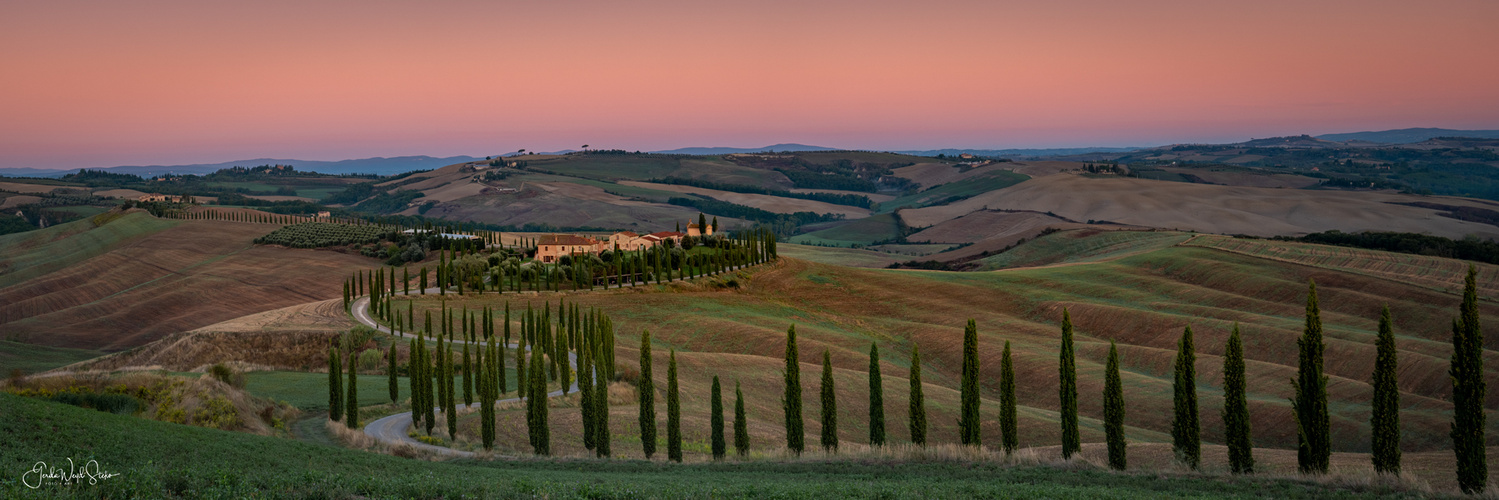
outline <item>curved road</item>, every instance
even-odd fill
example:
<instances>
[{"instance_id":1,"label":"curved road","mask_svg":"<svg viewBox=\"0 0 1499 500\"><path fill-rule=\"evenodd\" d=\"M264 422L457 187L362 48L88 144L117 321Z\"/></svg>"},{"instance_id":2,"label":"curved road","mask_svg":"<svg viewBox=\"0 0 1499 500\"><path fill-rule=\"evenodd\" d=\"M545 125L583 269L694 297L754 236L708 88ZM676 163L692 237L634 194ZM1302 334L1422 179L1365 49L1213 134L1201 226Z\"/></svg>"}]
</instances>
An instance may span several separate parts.
<instances>
[{"instance_id":1,"label":"curved road","mask_svg":"<svg viewBox=\"0 0 1499 500\"><path fill-rule=\"evenodd\" d=\"M412 412L401 412L369 422L364 428L364 433L382 443L389 445L399 444L444 455L471 457L475 453L423 443L407 435L407 431L413 424ZM351 312L356 321L383 333L394 334L391 330L375 321L369 313L370 299L367 295L354 301L351 305ZM572 373L576 376L577 364L576 355L569 350L568 357L573 367ZM578 392L577 382L575 378L568 390L571 394ZM549 398L563 395L563 391L559 389L548 393ZM518 397L498 400L496 404L522 400ZM478 408L480 404L476 402L466 407ZM429 288L428 293L436 293L437 288ZM506 344L506 348L515 348L515 344ZM437 407L438 414L442 411L442 407ZM403 292L396 295L410 295ZM454 343L468 343L460 340Z\"/></svg>"}]
</instances>

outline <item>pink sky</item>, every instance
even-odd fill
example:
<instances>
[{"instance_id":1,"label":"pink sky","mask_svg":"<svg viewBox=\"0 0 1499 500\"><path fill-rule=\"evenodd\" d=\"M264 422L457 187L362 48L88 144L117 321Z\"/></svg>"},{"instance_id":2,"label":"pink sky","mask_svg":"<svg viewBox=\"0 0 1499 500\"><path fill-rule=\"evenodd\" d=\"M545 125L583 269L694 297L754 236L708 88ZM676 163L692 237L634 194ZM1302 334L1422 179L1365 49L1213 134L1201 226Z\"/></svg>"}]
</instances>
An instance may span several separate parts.
<instances>
[{"instance_id":1,"label":"pink sky","mask_svg":"<svg viewBox=\"0 0 1499 500\"><path fill-rule=\"evenodd\" d=\"M694 146L756 147L784 141L864 149L992 148L1223 142L1259 137L1413 127L1499 128L1499 1L1190 1L912 2L908 1L636 2L565 0L546 2L364 2L57 1L4 3L0 17L0 167L70 167L214 162L259 157L326 159L428 154L438 156L594 147L646 150Z\"/></svg>"}]
</instances>

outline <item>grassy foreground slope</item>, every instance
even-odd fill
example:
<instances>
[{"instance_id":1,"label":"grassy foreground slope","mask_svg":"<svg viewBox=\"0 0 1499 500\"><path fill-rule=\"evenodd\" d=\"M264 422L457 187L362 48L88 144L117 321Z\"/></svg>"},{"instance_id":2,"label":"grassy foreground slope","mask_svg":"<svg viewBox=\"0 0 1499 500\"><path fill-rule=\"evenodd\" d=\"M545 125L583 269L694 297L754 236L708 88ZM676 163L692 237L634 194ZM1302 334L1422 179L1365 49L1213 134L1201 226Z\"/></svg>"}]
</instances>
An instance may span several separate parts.
<instances>
[{"instance_id":1,"label":"grassy foreground slope","mask_svg":"<svg viewBox=\"0 0 1499 500\"><path fill-rule=\"evenodd\" d=\"M0 394L0 432L7 444L0 448L0 467L13 472L0 481L0 496L11 498L109 497L195 498L202 497L338 498L353 497L392 498L459 497L632 498L774 497L779 498L961 498L984 497L1069 498L1395 498L1407 495L1383 490L1349 491L1289 480L1115 474L1093 470L1069 470L1041 466L1009 467L988 463L770 462L676 465L635 461L462 461L434 463L273 438L150 421ZM35 477L21 474L38 463L66 468L70 457L75 464L96 460L100 471L120 474L91 484L44 483L34 490Z\"/></svg>"}]
</instances>

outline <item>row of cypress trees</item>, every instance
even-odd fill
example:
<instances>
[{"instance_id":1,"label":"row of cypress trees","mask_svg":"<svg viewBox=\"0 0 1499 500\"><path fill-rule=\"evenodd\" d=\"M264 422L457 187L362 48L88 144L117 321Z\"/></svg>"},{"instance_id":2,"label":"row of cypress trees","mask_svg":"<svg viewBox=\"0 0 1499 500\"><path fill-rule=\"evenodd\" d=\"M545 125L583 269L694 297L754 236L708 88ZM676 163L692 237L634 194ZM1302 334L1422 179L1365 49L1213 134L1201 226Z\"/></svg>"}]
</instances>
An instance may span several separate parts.
<instances>
[{"instance_id":1,"label":"row of cypress trees","mask_svg":"<svg viewBox=\"0 0 1499 500\"><path fill-rule=\"evenodd\" d=\"M776 259L776 235L767 229L757 228L741 232L725 241L727 246L712 254L690 256L688 260L671 267L665 248L659 247L638 250L638 257L626 263L643 266L649 263L653 269L664 269L665 273L656 273L656 283L720 273ZM370 308L375 317L388 322L399 323L398 311L391 311L391 301L399 292L410 295L411 274L409 268L403 268L401 278L397 278L394 266L365 271L357 271L343 283L343 304L346 311L356 298L370 296ZM465 276L453 265L454 260L465 253L474 254L472 247L438 251L435 281L439 295L446 295L449 287L454 287L457 294L464 295ZM594 287L595 273L590 260L572 267L574 274L571 278L575 287ZM507 277L501 269L491 275L493 292L504 293L508 281L514 290L523 292L525 281L514 275ZM532 290L545 289L558 290L559 283L556 273L547 272L546 283L532 283ZM613 271L617 276L617 286L622 287L627 274L632 276L639 273L615 264ZM424 266L418 272L420 294L425 294L428 287L428 268ZM481 296L489 285L483 285L474 290ZM599 271L608 274L609 269Z\"/></svg>"},{"instance_id":2,"label":"row of cypress trees","mask_svg":"<svg viewBox=\"0 0 1499 500\"><path fill-rule=\"evenodd\" d=\"M655 386L652 374L653 362L650 331L643 331L641 336L640 357L641 374L636 387L639 416L638 422L641 433L642 450L648 460L657 452L657 423L655 411ZM680 395L677 362L674 348L668 354L667 395L667 452L669 461L682 462L682 445ZM711 451L715 460L723 459L727 453L724 410L720 380L718 376L713 376L710 397L710 429ZM751 449L742 390L736 381L733 436L736 453L746 457Z\"/></svg>"},{"instance_id":3,"label":"row of cypress trees","mask_svg":"<svg viewBox=\"0 0 1499 500\"><path fill-rule=\"evenodd\" d=\"M1484 453L1482 399L1485 389L1482 374L1482 342L1476 303L1476 269L1470 267L1459 318L1454 321L1454 351L1451 373L1454 386L1454 448L1458 457L1460 486L1467 492L1484 491L1486 476ZM1322 369L1325 348L1315 282L1309 282L1304 333L1298 340L1300 358L1293 409L1298 431L1298 465L1303 473L1326 473L1332 445L1327 409L1326 377ZM1379 323L1371 421L1373 461L1378 473L1400 473L1399 391L1396 383L1397 353L1389 307L1383 307ZM1222 412L1231 471L1252 474L1254 467L1242 334L1235 322L1223 356L1224 405ZM1200 418L1196 384L1194 333L1189 325L1178 340L1173 389L1172 447L1178 460L1196 470L1201 464ZM1061 327L1059 394L1064 459L1080 451L1078 430L1076 365L1070 312L1064 309ZM1117 345L1111 342L1105 369L1104 424L1110 466L1120 470L1127 466L1124 426L1125 408ZM981 446L978 378L977 327L971 318L965 328L960 396L959 437L964 445ZM797 454L804 450L798 352L794 324L788 329L785 357L783 408L789 449ZM1007 340L1002 356L1000 389L1002 448L1010 454L1018 444L1011 347ZM869 443L876 446L885 444L883 402L878 345L871 345L868 375L870 391ZM909 426L912 443L926 444L926 423L919 348L912 346ZM829 353L823 353L823 448L837 451L836 412Z\"/></svg>"},{"instance_id":4,"label":"row of cypress trees","mask_svg":"<svg viewBox=\"0 0 1499 500\"><path fill-rule=\"evenodd\" d=\"M328 360L329 364L328 372L329 376L329 403L328 408L330 420L337 421L342 420L350 429L359 427L359 410L357 380L357 364L356 353L351 349L334 346L329 348ZM347 386L344 385L342 365L342 359L346 354L348 358L347 369Z\"/></svg>"}]
</instances>

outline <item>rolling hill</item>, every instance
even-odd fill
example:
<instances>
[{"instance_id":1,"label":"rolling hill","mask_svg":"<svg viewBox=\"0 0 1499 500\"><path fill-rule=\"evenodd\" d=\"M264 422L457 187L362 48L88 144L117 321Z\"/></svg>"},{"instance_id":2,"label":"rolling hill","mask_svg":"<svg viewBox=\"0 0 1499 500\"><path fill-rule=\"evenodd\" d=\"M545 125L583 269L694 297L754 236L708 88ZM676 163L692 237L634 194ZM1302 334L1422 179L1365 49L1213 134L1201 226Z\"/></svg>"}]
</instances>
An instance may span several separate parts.
<instances>
[{"instance_id":1,"label":"rolling hill","mask_svg":"<svg viewBox=\"0 0 1499 500\"><path fill-rule=\"evenodd\" d=\"M40 230L0 237L0 323L7 340L58 347L117 350L143 345L163 336L270 309L338 297L339 281L356 269L370 266L374 261L354 254L253 245L253 240L278 227L266 224L163 220L137 210L96 227L89 218Z\"/></svg>"},{"instance_id":2,"label":"rolling hill","mask_svg":"<svg viewBox=\"0 0 1499 500\"><path fill-rule=\"evenodd\" d=\"M1499 130L1461 130L1437 128L1408 128L1404 129L1345 133L1323 134L1315 137L1322 140L1343 142L1350 141L1361 141L1388 144L1404 144L1415 143L1439 137L1499 138Z\"/></svg>"}]
</instances>

